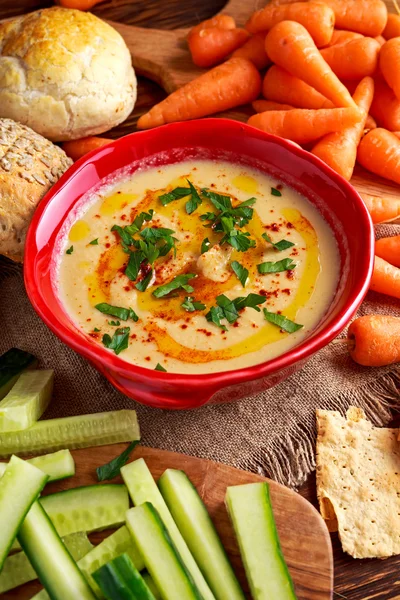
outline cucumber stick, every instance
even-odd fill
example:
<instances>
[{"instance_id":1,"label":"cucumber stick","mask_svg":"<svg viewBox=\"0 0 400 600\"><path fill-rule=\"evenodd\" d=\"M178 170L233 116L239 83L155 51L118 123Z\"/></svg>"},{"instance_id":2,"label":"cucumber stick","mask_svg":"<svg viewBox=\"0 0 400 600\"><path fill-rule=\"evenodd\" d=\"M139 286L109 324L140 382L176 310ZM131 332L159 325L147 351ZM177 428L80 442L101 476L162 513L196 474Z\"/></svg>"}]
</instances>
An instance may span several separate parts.
<instances>
[{"instance_id":1,"label":"cucumber stick","mask_svg":"<svg viewBox=\"0 0 400 600\"><path fill-rule=\"evenodd\" d=\"M140 432L135 410L120 410L80 416L39 421L28 429L22 431L5 433L0 436L0 458L7 458L13 454L29 454L33 453L42 454L66 448L71 449L98 446L122 442L129 442L140 439Z\"/></svg>"},{"instance_id":2,"label":"cucumber stick","mask_svg":"<svg viewBox=\"0 0 400 600\"><path fill-rule=\"evenodd\" d=\"M150 502L158 512L175 546L191 575L204 600L216 600L201 572L179 530L144 460L138 459L121 468L121 475L127 487L132 500L135 506L141 505L145 502Z\"/></svg>"},{"instance_id":3,"label":"cucumber stick","mask_svg":"<svg viewBox=\"0 0 400 600\"><path fill-rule=\"evenodd\" d=\"M281 600L297 600L291 578L283 556L273 514L268 483L254 483L227 488L225 501L235 532L253 600L269 600L273 598Z\"/></svg>"},{"instance_id":4,"label":"cucumber stick","mask_svg":"<svg viewBox=\"0 0 400 600\"><path fill-rule=\"evenodd\" d=\"M218 535L206 509L196 489L184 472L168 468L160 478L158 484L164 499L183 537L207 581L217 600L245 600L244 594L234 573Z\"/></svg>"},{"instance_id":5,"label":"cucumber stick","mask_svg":"<svg viewBox=\"0 0 400 600\"><path fill-rule=\"evenodd\" d=\"M152 504L146 502L129 510L126 516L127 526L142 555L147 569L161 594L162 600L204 600L173 542L157 511Z\"/></svg>"},{"instance_id":6,"label":"cucumber stick","mask_svg":"<svg viewBox=\"0 0 400 600\"><path fill-rule=\"evenodd\" d=\"M3 569L0 574L0 594L15 588L28 582L37 579L37 575L25 553L21 551L11 556L7 557L4 563ZM93 548L93 546L84 532L79 532L62 538L64 543L74 560L79 560Z\"/></svg>"},{"instance_id":7,"label":"cucumber stick","mask_svg":"<svg viewBox=\"0 0 400 600\"><path fill-rule=\"evenodd\" d=\"M161 596L150 574L146 571L142 572L144 573L141 573L144 580L147 585L152 593L155 599L156 600L162 600Z\"/></svg>"},{"instance_id":8,"label":"cucumber stick","mask_svg":"<svg viewBox=\"0 0 400 600\"><path fill-rule=\"evenodd\" d=\"M22 524L18 534L18 538L24 551L47 591L51 600L95 600L95 597L83 575L58 535L46 513L39 502L35 502Z\"/></svg>"},{"instance_id":9,"label":"cucumber stick","mask_svg":"<svg viewBox=\"0 0 400 600\"><path fill-rule=\"evenodd\" d=\"M24 369L35 366L37 362L36 358L28 352L16 348L12 348L0 356L0 400L2 400L11 389Z\"/></svg>"},{"instance_id":10,"label":"cucumber stick","mask_svg":"<svg viewBox=\"0 0 400 600\"><path fill-rule=\"evenodd\" d=\"M25 460L29 463L37 467L49 476L48 482L59 480L71 477L75 474L75 462L69 450L59 450L61 451ZM0 463L0 477L3 475L8 463Z\"/></svg>"},{"instance_id":11,"label":"cucumber stick","mask_svg":"<svg viewBox=\"0 0 400 600\"><path fill-rule=\"evenodd\" d=\"M127 554L122 555L104 565L92 574L98 584L107 600L155 600L154 596L143 579L141 575L132 562Z\"/></svg>"},{"instance_id":12,"label":"cucumber stick","mask_svg":"<svg viewBox=\"0 0 400 600\"><path fill-rule=\"evenodd\" d=\"M22 373L13 387L0 403L0 433L13 432L27 429L33 425L42 415L50 402L53 388L54 376L54 371L50 370L29 370Z\"/></svg>"},{"instance_id":13,"label":"cucumber stick","mask_svg":"<svg viewBox=\"0 0 400 600\"><path fill-rule=\"evenodd\" d=\"M0 571L18 532L18 530L31 507L47 482L48 478L42 471L13 455L0 481L0 522L1 526L0 545Z\"/></svg>"}]
</instances>

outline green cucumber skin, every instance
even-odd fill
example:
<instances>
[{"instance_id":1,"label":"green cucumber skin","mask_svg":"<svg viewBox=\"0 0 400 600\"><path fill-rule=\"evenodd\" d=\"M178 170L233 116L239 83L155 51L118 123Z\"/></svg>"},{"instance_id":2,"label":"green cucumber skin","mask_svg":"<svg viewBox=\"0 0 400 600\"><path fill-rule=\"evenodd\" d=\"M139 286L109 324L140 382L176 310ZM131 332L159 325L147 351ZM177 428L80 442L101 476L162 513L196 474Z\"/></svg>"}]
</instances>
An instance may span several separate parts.
<instances>
[{"instance_id":1,"label":"green cucumber skin","mask_svg":"<svg viewBox=\"0 0 400 600\"><path fill-rule=\"evenodd\" d=\"M4 564L3 569L0 574L0 594L20 586L26 583L37 579L37 575L25 553L21 551L16 554L7 557ZM86 534L82 532L63 537L62 541L66 546L74 560L78 560L85 556L93 547Z\"/></svg>"},{"instance_id":2,"label":"green cucumber skin","mask_svg":"<svg viewBox=\"0 0 400 600\"><path fill-rule=\"evenodd\" d=\"M21 526L18 534L18 538L24 551L45 588L51 600L96 600L86 580L58 535L53 525L39 502L35 502Z\"/></svg>"},{"instance_id":3,"label":"green cucumber skin","mask_svg":"<svg viewBox=\"0 0 400 600\"><path fill-rule=\"evenodd\" d=\"M25 461L35 466L49 476L48 483L59 480L71 477L75 475L75 462L69 450L60 450L60 451L50 454L40 456L29 459ZM0 463L0 478L3 475L8 463Z\"/></svg>"},{"instance_id":4,"label":"green cucumber skin","mask_svg":"<svg viewBox=\"0 0 400 600\"><path fill-rule=\"evenodd\" d=\"M92 575L108 600L155 600L154 596L149 589L139 572L135 567L127 554L123 554L103 566Z\"/></svg>"},{"instance_id":5,"label":"green cucumber skin","mask_svg":"<svg viewBox=\"0 0 400 600\"><path fill-rule=\"evenodd\" d=\"M157 511L166 527L170 536L192 577L204 600L215 600L215 596L211 591L204 577L191 553L178 528L143 458L141 458L130 463L121 468L121 475L127 487L133 503L136 506L149 501Z\"/></svg>"},{"instance_id":6,"label":"green cucumber skin","mask_svg":"<svg viewBox=\"0 0 400 600\"><path fill-rule=\"evenodd\" d=\"M183 471L167 469L160 478L158 484L164 499L183 537L207 581L217 600L245 600L244 594L235 575L217 532L204 504L191 481Z\"/></svg>"},{"instance_id":7,"label":"green cucumber skin","mask_svg":"<svg viewBox=\"0 0 400 600\"><path fill-rule=\"evenodd\" d=\"M18 379L23 370L36 365L38 360L30 353L16 348L12 348L0 356L0 401L9 392Z\"/></svg>"},{"instance_id":8,"label":"green cucumber skin","mask_svg":"<svg viewBox=\"0 0 400 600\"><path fill-rule=\"evenodd\" d=\"M161 595L164 600L204 600L176 547L158 512L151 503L147 502L129 510L126 517L127 526L143 558L145 565ZM166 565L169 572L164 572Z\"/></svg>"},{"instance_id":9,"label":"green cucumber skin","mask_svg":"<svg viewBox=\"0 0 400 600\"><path fill-rule=\"evenodd\" d=\"M231 487L227 488L225 502L235 532L253 600L269 600L273 598L281 600L296 600L294 586L283 555L273 513L268 483L262 482Z\"/></svg>"},{"instance_id":10,"label":"green cucumber skin","mask_svg":"<svg viewBox=\"0 0 400 600\"><path fill-rule=\"evenodd\" d=\"M32 505L36 500L48 480L48 476L38 469L13 455L0 481L0 521L1 525L0 548L0 571L18 532L19 528L23 522Z\"/></svg>"},{"instance_id":11,"label":"green cucumber skin","mask_svg":"<svg viewBox=\"0 0 400 600\"><path fill-rule=\"evenodd\" d=\"M135 410L120 410L87 415L39 421L28 429L16 432L11 432L0 435L0 458L7 459L13 454L23 455L30 454L43 454L67 448L69 449L93 447L123 442L129 442L140 439L140 431Z\"/></svg>"},{"instance_id":12,"label":"green cucumber skin","mask_svg":"<svg viewBox=\"0 0 400 600\"><path fill-rule=\"evenodd\" d=\"M146 571L142 573L142 577L152 593L155 599L156 600L162 600L162 598L150 574Z\"/></svg>"}]
</instances>

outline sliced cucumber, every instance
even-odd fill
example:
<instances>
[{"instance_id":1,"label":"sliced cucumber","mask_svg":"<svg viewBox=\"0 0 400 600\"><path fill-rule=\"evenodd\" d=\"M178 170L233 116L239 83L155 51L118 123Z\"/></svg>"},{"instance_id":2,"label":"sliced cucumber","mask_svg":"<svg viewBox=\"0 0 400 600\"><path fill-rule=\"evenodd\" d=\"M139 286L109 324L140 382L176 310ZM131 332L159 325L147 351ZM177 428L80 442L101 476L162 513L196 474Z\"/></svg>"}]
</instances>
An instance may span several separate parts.
<instances>
[{"instance_id":1,"label":"sliced cucumber","mask_svg":"<svg viewBox=\"0 0 400 600\"><path fill-rule=\"evenodd\" d=\"M143 559L138 550L126 526L123 526L105 539L78 562L78 566L84 574L88 582L95 594L98 598L103 598L100 588L92 577L92 573L97 570L109 561L114 559L124 553L128 555L139 572L144 568L144 564Z\"/></svg>"},{"instance_id":2,"label":"sliced cucumber","mask_svg":"<svg viewBox=\"0 0 400 600\"><path fill-rule=\"evenodd\" d=\"M127 487L134 505L137 506L149 501L158 512L171 537L172 540L191 575L204 600L216 600L194 559L173 518L144 460L138 459L121 468L121 475Z\"/></svg>"},{"instance_id":3,"label":"sliced cucumber","mask_svg":"<svg viewBox=\"0 0 400 600\"><path fill-rule=\"evenodd\" d=\"M11 389L24 369L36 365L37 359L30 353L16 348L12 348L0 356L0 400L2 400Z\"/></svg>"},{"instance_id":4,"label":"sliced cucumber","mask_svg":"<svg viewBox=\"0 0 400 600\"><path fill-rule=\"evenodd\" d=\"M168 468L160 478L158 484L164 499L183 537L207 581L217 600L244 600L245 596L234 573L225 551L207 511L196 489L184 472Z\"/></svg>"},{"instance_id":5,"label":"sliced cucumber","mask_svg":"<svg viewBox=\"0 0 400 600\"><path fill-rule=\"evenodd\" d=\"M75 474L75 462L69 450L61 450L54 453L36 457L35 458L27 459L26 462L32 464L41 470L49 476L48 482L59 480L71 477ZM0 477L3 475L8 463L0 463Z\"/></svg>"},{"instance_id":6,"label":"sliced cucumber","mask_svg":"<svg viewBox=\"0 0 400 600\"><path fill-rule=\"evenodd\" d=\"M152 593L155 599L156 600L162 600L162 598L150 574L146 571L142 572L142 576L147 585Z\"/></svg>"},{"instance_id":7,"label":"sliced cucumber","mask_svg":"<svg viewBox=\"0 0 400 600\"><path fill-rule=\"evenodd\" d=\"M24 430L30 427L39 420L50 402L53 388L54 376L54 371L50 370L29 370L22 373L13 387L0 403L0 433L13 432Z\"/></svg>"},{"instance_id":8,"label":"sliced cucumber","mask_svg":"<svg viewBox=\"0 0 400 600\"><path fill-rule=\"evenodd\" d=\"M24 551L42 583L46 589L51 600L96 600L84 576L79 569L55 530L50 520L39 502L35 502L22 524L18 534L18 538Z\"/></svg>"},{"instance_id":9,"label":"sliced cucumber","mask_svg":"<svg viewBox=\"0 0 400 600\"><path fill-rule=\"evenodd\" d=\"M93 573L93 577L101 589L104 595L107 600L156 600L147 585L127 554L122 555L104 565L99 569Z\"/></svg>"},{"instance_id":10,"label":"sliced cucumber","mask_svg":"<svg viewBox=\"0 0 400 600\"><path fill-rule=\"evenodd\" d=\"M11 556L7 557L4 563L3 569L0 574L0 594L15 588L28 582L37 579L37 575L25 553L21 551ZM85 556L93 547L85 532L79 532L64 537L63 541L74 560L78 560Z\"/></svg>"},{"instance_id":11,"label":"sliced cucumber","mask_svg":"<svg viewBox=\"0 0 400 600\"><path fill-rule=\"evenodd\" d=\"M227 507L235 532L250 588L253 600L268 600L272 599L287 600L296 600L293 583L283 556L273 514L268 484L262 482L250 484L228 487L225 500Z\"/></svg>"},{"instance_id":12,"label":"sliced cucumber","mask_svg":"<svg viewBox=\"0 0 400 600\"><path fill-rule=\"evenodd\" d=\"M26 515L35 501L48 480L48 476L32 465L31 465L13 455L0 481L0 522L1 526L0 531L0 571L18 532L18 530Z\"/></svg>"},{"instance_id":13,"label":"sliced cucumber","mask_svg":"<svg viewBox=\"0 0 400 600\"><path fill-rule=\"evenodd\" d=\"M29 454L34 453L41 454L66 448L71 449L98 446L115 443L132 441L140 438L140 432L135 410L122 410L79 416L39 421L27 430L5 433L0 436L0 458L7 458L13 454Z\"/></svg>"},{"instance_id":14,"label":"sliced cucumber","mask_svg":"<svg viewBox=\"0 0 400 600\"><path fill-rule=\"evenodd\" d=\"M145 565L160 592L161 596L164 600L204 600L173 542L157 511L151 503L145 503L129 510L126 516L127 526L144 559Z\"/></svg>"}]
</instances>

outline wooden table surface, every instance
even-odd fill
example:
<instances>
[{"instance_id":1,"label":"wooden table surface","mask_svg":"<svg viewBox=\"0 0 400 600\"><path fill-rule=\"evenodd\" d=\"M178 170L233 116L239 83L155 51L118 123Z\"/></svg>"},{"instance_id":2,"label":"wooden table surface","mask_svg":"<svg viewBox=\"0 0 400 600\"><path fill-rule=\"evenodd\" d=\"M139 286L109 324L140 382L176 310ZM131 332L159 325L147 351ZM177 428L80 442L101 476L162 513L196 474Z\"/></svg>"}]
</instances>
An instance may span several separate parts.
<instances>
[{"instance_id":1,"label":"wooden table surface","mask_svg":"<svg viewBox=\"0 0 400 600\"><path fill-rule=\"evenodd\" d=\"M355 560L343 553L337 534L333 534L332 539L335 563L335 580L333 600L400 600L400 557L395 557L385 560ZM165 2L158 0L107 0L93 9L93 13L102 18L139 26L163 29L171 29L190 26L211 16L223 8L224 0L169 0ZM165 97L165 93L157 84L139 77L138 100L134 110L128 120L108 134L101 134L105 137L117 138L134 130L137 119L155 103ZM53 5L50 0L0 0L0 19L7 18ZM301 494L317 506L315 487L315 475L312 475L300 490ZM400 426L399 417L394 426ZM260 7L265 4L260 0Z\"/></svg>"}]
</instances>

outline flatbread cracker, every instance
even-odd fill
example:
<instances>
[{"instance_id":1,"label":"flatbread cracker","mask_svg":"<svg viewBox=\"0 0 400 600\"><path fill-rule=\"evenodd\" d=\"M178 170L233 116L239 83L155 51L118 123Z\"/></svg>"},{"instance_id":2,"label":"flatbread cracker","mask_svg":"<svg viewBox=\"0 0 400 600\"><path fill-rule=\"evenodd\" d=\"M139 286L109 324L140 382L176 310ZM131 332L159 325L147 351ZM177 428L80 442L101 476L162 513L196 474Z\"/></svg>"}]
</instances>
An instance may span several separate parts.
<instances>
[{"instance_id":1,"label":"flatbread cracker","mask_svg":"<svg viewBox=\"0 0 400 600\"><path fill-rule=\"evenodd\" d=\"M399 429L379 428L375 427L367 420L364 411L355 407L350 407L344 419L337 411L316 410L318 432L317 443L317 491L321 513L330 530L334 530L336 524L343 550L355 558L383 558L400 553L400 445L398 441Z\"/></svg>"}]
</instances>

